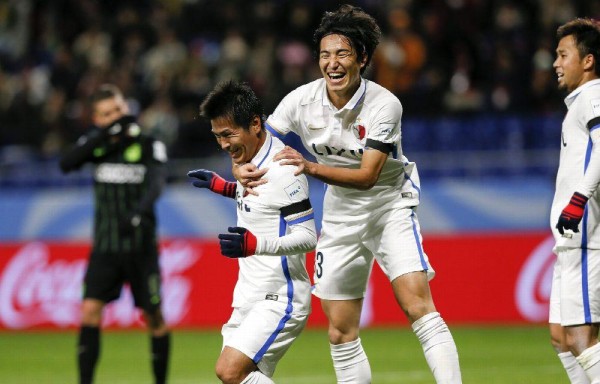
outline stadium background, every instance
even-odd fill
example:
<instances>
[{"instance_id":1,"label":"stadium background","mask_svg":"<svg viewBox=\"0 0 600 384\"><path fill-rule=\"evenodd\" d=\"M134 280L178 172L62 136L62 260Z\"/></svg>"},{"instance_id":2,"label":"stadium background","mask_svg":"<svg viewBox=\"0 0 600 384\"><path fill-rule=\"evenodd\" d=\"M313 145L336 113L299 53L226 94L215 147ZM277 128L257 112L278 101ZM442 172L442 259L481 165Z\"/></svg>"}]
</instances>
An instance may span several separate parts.
<instances>
[{"instance_id":1,"label":"stadium background","mask_svg":"<svg viewBox=\"0 0 600 384\"><path fill-rule=\"evenodd\" d=\"M232 203L192 188L185 176L189 169L210 168L230 178L229 159L220 154L206 122L197 117L198 104L217 81L232 78L248 81L264 101L267 114L288 91L319 76L311 51L311 34L323 11L337 8L339 1L284 1L166 0L160 1L12 0L0 2L0 328L4 346L14 349L18 342L9 336L29 330L43 331L74 330L78 323L81 280L91 236L92 193L89 168L64 177L56 164L62 151L90 126L85 100L100 83L113 82L122 88L143 126L169 145L169 184L158 205L162 251L166 317L175 330L196 329L216 330L227 317L236 270L231 261L218 256L217 235L236 220ZM556 27L574 16L600 17L600 1L532 0L419 0L353 0L378 19L385 36L366 75L396 93L405 107L402 131L405 154L419 165L424 195L419 212L427 252L439 275L431 282L437 305L448 323L457 327L510 325L544 327L553 259L548 217L558 159L564 94L557 91L553 68ZM407 326L380 271L376 268L369 289L362 324L368 328ZM129 294L109 308L104 324L113 329L141 329L140 319L133 310ZM312 181L311 199L320 218L322 185ZM326 325L317 301L310 328ZM12 354L0 346L5 375ZM544 346L551 355L546 337L526 344ZM481 382L494 382L484 374ZM557 366L554 377L563 377Z\"/></svg>"}]
</instances>

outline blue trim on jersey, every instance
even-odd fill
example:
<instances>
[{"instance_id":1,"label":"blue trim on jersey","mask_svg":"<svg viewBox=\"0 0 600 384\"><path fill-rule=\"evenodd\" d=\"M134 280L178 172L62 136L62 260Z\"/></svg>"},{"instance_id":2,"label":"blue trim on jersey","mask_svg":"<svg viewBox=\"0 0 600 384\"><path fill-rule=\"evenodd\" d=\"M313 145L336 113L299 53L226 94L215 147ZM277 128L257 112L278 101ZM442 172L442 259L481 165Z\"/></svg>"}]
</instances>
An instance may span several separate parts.
<instances>
[{"instance_id":1,"label":"blue trim on jersey","mask_svg":"<svg viewBox=\"0 0 600 384\"><path fill-rule=\"evenodd\" d=\"M586 150L584 168L584 174L587 169L591 156L593 146L593 142L590 137L588 140L588 144Z\"/></svg>"},{"instance_id":2,"label":"blue trim on jersey","mask_svg":"<svg viewBox=\"0 0 600 384\"><path fill-rule=\"evenodd\" d=\"M589 129L590 133L591 132L596 129L600 128L600 124L598 124L594 126Z\"/></svg>"},{"instance_id":3,"label":"blue trim on jersey","mask_svg":"<svg viewBox=\"0 0 600 384\"><path fill-rule=\"evenodd\" d=\"M412 180L407 174L404 170L404 178L410 181L414 189L415 188L418 192L420 197L421 192L420 188L416 186L416 185ZM408 165L408 163L404 163L404 166Z\"/></svg>"},{"instance_id":4,"label":"blue trim on jersey","mask_svg":"<svg viewBox=\"0 0 600 384\"><path fill-rule=\"evenodd\" d=\"M588 267L588 260L587 237L587 214L588 212L587 207L584 211L582 223L582 239L581 243L582 247L581 262L582 286L582 294L585 323L588 324L592 322L591 317L589 295Z\"/></svg>"},{"instance_id":5,"label":"blue trim on jersey","mask_svg":"<svg viewBox=\"0 0 600 384\"><path fill-rule=\"evenodd\" d=\"M272 147L273 141L272 137L270 137L270 141L268 149L266 152L264 157L260 161L257 165L257 168L261 168L260 167L265 160L266 160L270 153Z\"/></svg>"},{"instance_id":6,"label":"blue trim on jersey","mask_svg":"<svg viewBox=\"0 0 600 384\"><path fill-rule=\"evenodd\" d=\"M398 160L398 147L397 145L393 145L392 155L393 159L394 159Z\"/></svg>"},{"instance_id":7,"label":"blue trim on jersey","mask_svg":"<svg viewBox=\"0 0 600 384\"><path fill-rule=\"evenodd\" d=\"M292 225L301 223L309 220L314 219L314 213L310 213L312 214L308 215L292 220L288 222L288 225Z\"/></svg>"},{"instance_id":8,"label":"blue trim on jersey","mask_svg":"<svg viewBox=\"0 0 600 384\"><path fill-rule=\"evenodd\" d=\"M414 209L411 214L412 227L413 231L413 232L417 246L419 252L421 264L423 268L424 272L428 270L427 262L426 264L424 257L424 254L419 237L416 226L415 219L414 221L415 214Z\"/></svg>"},{"instance_id":9,"label":"blue trim on jersey","mask_svg":"<svg viewBox=\"0 0 600 384\"><path fill-rule=\"evenodd\" d=\"M582 297L585 323L591 323L591 317L589 297L588 265L587 232L588 223L587 222L588 211L587 206L584 209L582 220L581 257ZM584 175L590 162L590 160L593 147L593 142L590 136L586 150L584 166Z\"/></svg>"},{"instance_id":10,"label":"blue trim on jersey","mask_svg":"<svg viewBox=\"0 0 600 384\"><path fill-rule=\"evenodd\" d=\"M282 139L286 136L276 130L267 123L265 121L265 128L275 137Z\"/></svg>"},{"instance_id":11,"label":"blue trim on jersey","mask_svg":"<svg viewBox=\"0 0 600 384\"><path fill-rule=\"evenodd\" d=\"M367 82L365 80L365 85L363 94L361 96L354 106L353 106L352 110L356 109L362 102L364 99L366 95Z\"/></svg>"},{"instance_id":12,"label":"blue trim on jersey","mask_svg":"<svg viewBox=\"0 0 600 384\"><path fill-rule=\"evenodd\" d=\"M273 343L278 335L283 329L290 318L293 311L293 306L294 286L290 275L287 257L284 255L280 257L282 265L282 269L287 283L287 296L288 300L284 316L280 320L276 328L256 354L252 359L256 365L262 358L266 352ZM286 234L286 223L282 216L280 219L280 226L279 231L280 237Z\"/></svg>"}]
</instances>

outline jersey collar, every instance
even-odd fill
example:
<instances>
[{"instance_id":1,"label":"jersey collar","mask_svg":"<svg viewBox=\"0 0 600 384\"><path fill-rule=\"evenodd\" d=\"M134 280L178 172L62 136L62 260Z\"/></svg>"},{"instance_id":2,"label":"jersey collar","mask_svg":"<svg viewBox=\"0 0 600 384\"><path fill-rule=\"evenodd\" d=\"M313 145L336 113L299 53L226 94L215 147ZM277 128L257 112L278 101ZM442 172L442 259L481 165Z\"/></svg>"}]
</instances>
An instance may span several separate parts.
<instances>
[{"instance_id":1,"label":"jersey collar","mask_svg":"<svg viewBox=\"0 0 600 384\"><path fill-rule=\"evenodd\" d=\"M251 161L251 163L255 164L259 169L263 163L264 163L271 151L273 143L273 137L267 130L266 135L267 133L266 139L262 146L259 150L255 157Z\"/></svg>"},{"instance_id":2,"label":"jersey collar","mask_svg":"<svg viewBox=\"0 0 600 384\"><path fill-rule=\"evenodd\" d=\"M353 110L364 98L366 91L366 83L365 79L361 77L361 81L359 87L355 93L352 97L344 107L340 109L340 111L345 110ZM323 105L332 108L336 108L332 106L327 94L327 90L325 81L323 81Z\"/></svg>"},{"instance_id":3,"label":"jersey collar","mask_svg":"<svg viewBox=\"0 0 600 384\"><path fill-rule=\"evenodd\" d=\"M565 103L569 108L576 98L583 90L595 85L600 85L600 79L596 79L588 81L577 88L568 95L564 100Z\"/></svg>"}]
</instances>

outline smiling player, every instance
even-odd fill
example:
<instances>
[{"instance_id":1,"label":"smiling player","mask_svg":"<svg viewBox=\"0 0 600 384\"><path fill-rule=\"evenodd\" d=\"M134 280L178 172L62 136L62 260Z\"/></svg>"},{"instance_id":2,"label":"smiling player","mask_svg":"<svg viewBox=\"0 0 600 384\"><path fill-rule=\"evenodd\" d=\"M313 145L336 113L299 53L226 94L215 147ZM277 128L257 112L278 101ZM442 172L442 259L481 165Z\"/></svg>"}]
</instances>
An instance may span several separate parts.
<instances>
[{"instance_id":1,"label":"smiling player","mask_svg":"<svg viewBox=\"0 0 600 384\"><path fill-rule=\"evenodd\" d=\"M570 92L565 100L568 110L562 125L562 141L559 166L556 182L556 189L551 212L551 224L556 242L554 250L557 256L553 277L549 317L551 340L572 383L600 383L600 346L598 342L600 315L600 197L598 190L600 179L600 23L590 19L575 19L558 28L557 32L558 44L556 51L557 57L554 63L559 88Z\"/></svg>"},{"instance_id":2,"label":"smiling player","mask_svg":"<svg viewBox=\"0 0 600 384\"><path fill-rule=\"evenodd\" d=\"M222 328L223 348L216 364L216 374L224 384L273 384L271 378L279 361L305 326L311 306L310 281L305 265L305 252L313 250L316 244L316 233L312 209L308 196L308 182L304 175L294 176L295 167L282 165L273 161L273 155L283 148L283 143L267 132L264 126L261 104L253 91L247 85L234 82L225 82L220 84L209 94L200 107L202 116L210 119L213 134L221 148L229 154L234 164L253 163L258 169L269 169L267 174L272 181L257 188L261 196L244 194L241 185L226 181L212 172L203 169L192 171L187 175L196 179L193 186L209 189L224 196L235 198L237 205L238 227L229 227L229 233L219 235L222 255L238 259L239 267L238 279L234 290L231 319Z\"/></svg>"},{"instance_id":3,"label":"smiling player","mask_svg":"<svg viewBox=\"0 0 600 384\"><path fill-rule=\"evenodd\" d=\"M330 350L338 383L371 383L371 368L359 336L359 324L364 296L374 260L378 263L387 276L397 301L408 318L425 354L426 359L437 382L451 384L462 382L456 347L450 331L434 305L428 281L435 274L424 251L416 210L420 200L420 185L416 166L403 155L401 144L401 126L402 106L397 97L381 86L362 77L382 34L375 20L358 7L344 5L334 12L326 12L314 35L314 43L322 78L297 88L285 97L267 120L267 126L279 135L295 132L318 162L310 162L294 149L287 147L274 158L284 164L297 165L299 173L310 175L329 184L324 198L322 228L316 251L314 294L320 298L322 307L329 321ZM260 176L261 172L251 172L251 165L234 168L236 178L243 181Z\"/></svg>"}]
</instances>

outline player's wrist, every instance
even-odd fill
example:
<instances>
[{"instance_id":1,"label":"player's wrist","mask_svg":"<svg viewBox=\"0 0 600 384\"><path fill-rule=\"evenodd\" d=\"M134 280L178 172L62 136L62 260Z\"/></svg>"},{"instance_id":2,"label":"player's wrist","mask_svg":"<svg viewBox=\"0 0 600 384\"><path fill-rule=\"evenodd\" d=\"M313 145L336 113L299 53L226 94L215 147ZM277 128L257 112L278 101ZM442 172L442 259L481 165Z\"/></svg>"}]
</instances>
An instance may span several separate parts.
<instances>
[{"instance_id":1,"label":"player's wrist","mask_svg":"<svg viewBox=\"0 0 600 384\"><path fill-rule=\"evenodd\" d=\"M306 161L305 160L305 164L304 169L305 169L304 173L311 176L315 176L318 175L318 170L319 164L314 162Z\"/></svg>"},{"instance_id":2,"label":"player's wrist","mask_svg":"<svg viewBox=\"0 0 600 384\"><path fill-rule=\"evenodd\" d=\"M571 211L571 213L579 215L579 214L583 214L583 211L588 200L588 197L578 192L574 192L571 198L567 207L567 211Z\"/></svg>"}]
</instances>

